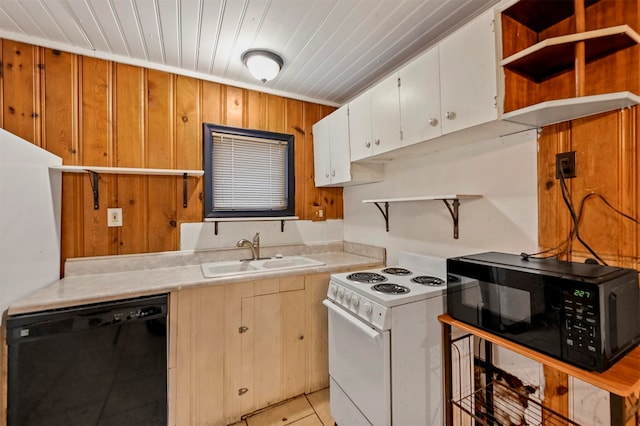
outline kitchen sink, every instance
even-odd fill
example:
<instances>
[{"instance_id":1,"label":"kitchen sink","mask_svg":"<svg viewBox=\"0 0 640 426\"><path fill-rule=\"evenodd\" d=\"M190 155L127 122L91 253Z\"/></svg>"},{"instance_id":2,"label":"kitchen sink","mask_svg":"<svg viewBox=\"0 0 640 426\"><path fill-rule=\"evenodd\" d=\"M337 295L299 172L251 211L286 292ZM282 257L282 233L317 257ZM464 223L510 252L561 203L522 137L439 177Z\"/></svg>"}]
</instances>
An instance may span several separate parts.
<instances>
[{"instance_id":1,"label":"kitchen sink","mask_svg":"<svg viewBox=\"0 0 640 426\"><path fill-rule=\"evenodd\" d=\"M235 261L224 261L201 264L202 273L205 278L213 278L232 275L240 275L263 272L318 266L323 266L325 263L301 256L289 256L285 257L278 257L263 259Z\"/></svg>"}]
</instances>

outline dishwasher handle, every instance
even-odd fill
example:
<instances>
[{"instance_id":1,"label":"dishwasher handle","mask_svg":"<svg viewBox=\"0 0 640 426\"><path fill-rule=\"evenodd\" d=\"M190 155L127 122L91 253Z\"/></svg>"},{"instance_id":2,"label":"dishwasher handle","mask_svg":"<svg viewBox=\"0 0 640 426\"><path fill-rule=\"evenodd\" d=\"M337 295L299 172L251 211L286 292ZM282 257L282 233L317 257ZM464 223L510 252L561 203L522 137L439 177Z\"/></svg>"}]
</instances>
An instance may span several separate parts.
<instances>
[{"instance_id":1,"label":"dishwasher handle","mask_svg":"<svg viewBox=\"0 0 640 426\"><path fill-rule=\"evenodd\" d=\"M345 312L340 308L336 307L333 303L326 299L322 302L331 312L336 314L360 331L366 334L370 339L374 340L378 338L381 334L376 330L362 321L349 314Z\"/></svg>"}]
</instances>

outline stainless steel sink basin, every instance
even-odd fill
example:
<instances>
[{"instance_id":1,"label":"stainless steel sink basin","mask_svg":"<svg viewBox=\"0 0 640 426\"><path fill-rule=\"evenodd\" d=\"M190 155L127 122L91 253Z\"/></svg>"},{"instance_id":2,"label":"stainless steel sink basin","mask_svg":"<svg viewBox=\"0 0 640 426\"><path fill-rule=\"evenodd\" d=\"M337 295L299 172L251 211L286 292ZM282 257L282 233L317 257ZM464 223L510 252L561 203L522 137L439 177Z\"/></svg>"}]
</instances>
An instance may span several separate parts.
<instances>
[{"instance_id":1,"label":"stainless steel sink basin","mask_svg":"<svg viewBox=\"0 0 640 426\"><path fill-rule=\"evenodd\" d=\"M224 261L201 264L202 273L205 278L214 278L223 276L240 275L278 270L282 270L326 265L325 263L301 256L289 256L285 257L277 257L264 259L245 261Z\"/></svg>"}]
</instances>

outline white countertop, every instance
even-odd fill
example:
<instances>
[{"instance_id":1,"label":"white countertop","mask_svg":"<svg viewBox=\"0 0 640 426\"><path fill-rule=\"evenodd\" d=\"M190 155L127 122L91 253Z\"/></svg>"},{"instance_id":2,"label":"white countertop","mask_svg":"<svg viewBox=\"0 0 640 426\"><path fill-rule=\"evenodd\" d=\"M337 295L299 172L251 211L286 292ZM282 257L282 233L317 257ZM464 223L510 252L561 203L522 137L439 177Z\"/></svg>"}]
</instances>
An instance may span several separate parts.
<instances>
[{"instance_id":1,"label":"white countertop","mask_svg":"<svg viewBox=\"0 0 640 426\"><path fill-rule=\"evenodd\" d=\"M300 255L326 263L321 266L235 275L216 278L205 278L201 272L200 263L222 260L229 260L229 256L245 254L235 249L200 252L170 252L155 254L99 257L95 258L73 259L66 263L66 277L51 284L11 304L7 314L12 315L61 308L76 305L87 304L176 291L186 288L210 285L218 285L295 275L304 275L327 272L334 272L350 269L364 269L385 264L384 249L352 243L330 243L322 245L307 246L267 247L263 248L264 255L272 256L279 252L288 255Z\"/></svg>"}]
</instances>

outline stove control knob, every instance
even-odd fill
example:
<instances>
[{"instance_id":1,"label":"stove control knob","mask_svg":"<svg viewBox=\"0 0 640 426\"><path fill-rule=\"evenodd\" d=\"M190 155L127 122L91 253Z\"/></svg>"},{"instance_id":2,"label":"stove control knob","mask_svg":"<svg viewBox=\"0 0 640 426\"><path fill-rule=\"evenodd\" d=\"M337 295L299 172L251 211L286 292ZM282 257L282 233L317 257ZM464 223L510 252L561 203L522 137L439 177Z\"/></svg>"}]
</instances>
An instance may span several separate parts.
<instances>
[{"instance_id":1,"label":"stove control knob","mask_svg":"<svg viewBox=\"0 0 640 426\"><path fill-rule=\"evenodd\" d=\"M348 305L352 297L352 293L347 292L346 294L345 292L344 300L347 305Z\"/></svg>"},{"instance_id":2,"label":"stove control knob","mask_svg":"<svg viewBox=\"0 0 640 426\"><path fill-rule=\"evenodd\" d=\"M338 287L336 285L332 284L331 284L330 288L330 292L333 296L337 296L336 295L338 291Z\"/></svg>"},{"instance_id":3,"label":"stove control knob","mask_svg":"<svg viewBox=\"0 0 640 426\"><path fill-rule=\"evenodd\" d=\"M358 297L354 295L352 298L351 302L354 308L358 308L359 304L359 299Z\"/></svg>"},{"instance_id":4,"label":"stove control knob","mask_svg":"<svg viewBox=\"0 0 640 426\"><path fill-rule=\"evenodd\" d=\"M338 299L342 299L343 295L344 297L344 292L345 292L343 288L339 288L338 291Z\"/></svg>"},{"instance_id":5,"label":"stove control knob","mask_svg":"<svg viewBox=\"0 0 640 426\"><path fill-rule=\"evenodd\" d=\"M373 309L372 310L372 305L370 303L366 302L363 306L364 312L367 314L371 314Z\"/></svg>"}]
</instances>

